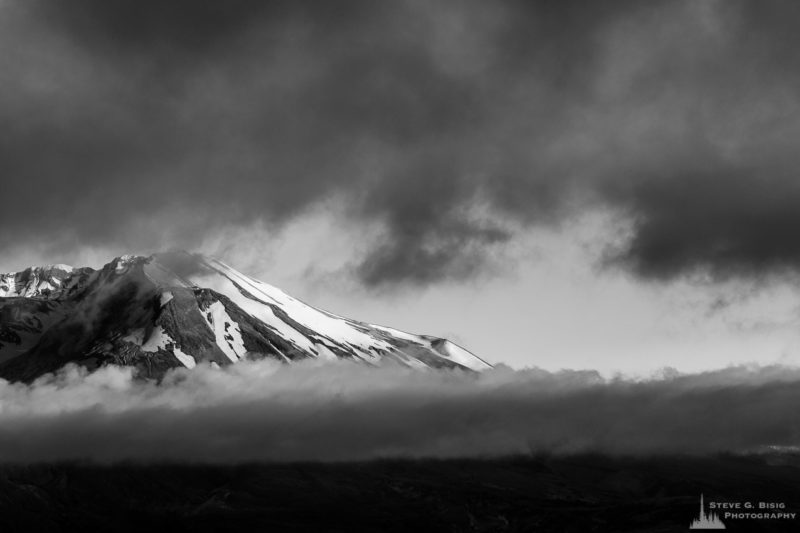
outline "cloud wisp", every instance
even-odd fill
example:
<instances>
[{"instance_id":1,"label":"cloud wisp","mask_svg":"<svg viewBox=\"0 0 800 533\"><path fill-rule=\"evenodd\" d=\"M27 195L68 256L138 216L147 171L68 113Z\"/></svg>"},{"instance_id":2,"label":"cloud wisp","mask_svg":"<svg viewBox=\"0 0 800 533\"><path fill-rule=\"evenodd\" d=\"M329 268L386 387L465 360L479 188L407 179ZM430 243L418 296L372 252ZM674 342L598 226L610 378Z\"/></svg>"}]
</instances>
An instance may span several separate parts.
<instances>
[{"instance_id":1,"label":"cloud wisp","mask_svg":"<svg viewBox=\"0 0 800 533\"><path fill-rule=\"evenodd\" d=\"M795 407L800 399L800 370L781 367L746 368L740 367L694 375L677 375L648 380L604 379L594 372L495 369L479 375L456 372L423 372L394 367L372 368L350 363L305 363L289 366L264 361L240 363L220 370L209 367L175 371L159 384L134 379L129 368L107 367L89 375L74 366L29 385L0 383L0 457L7 463L69 460L202 462L226 464L254 461L321 461L366 460L385 457L488 457L527 453L692 454L753 451L765 446L800 446L800 430Z\"/></svg>"}]
</instances>

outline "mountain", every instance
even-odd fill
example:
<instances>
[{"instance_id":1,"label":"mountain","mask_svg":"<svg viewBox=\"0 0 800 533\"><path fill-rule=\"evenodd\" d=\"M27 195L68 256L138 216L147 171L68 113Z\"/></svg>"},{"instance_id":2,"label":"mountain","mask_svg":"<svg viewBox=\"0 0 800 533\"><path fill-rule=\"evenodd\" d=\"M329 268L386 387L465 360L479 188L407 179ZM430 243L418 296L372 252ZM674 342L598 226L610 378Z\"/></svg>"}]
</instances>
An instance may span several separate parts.
<instances>
[{"instance_id":1,"label":"mountain","mask_svg":"<svg viewBox=\"0 0 800 533\"><path fill-rule=\"evenodd\" d=\"M388 362L420 368L456 368L478 371L491 368L486 362L446 339L406 333L398 330L348 319L305 304L277 288L244 275L216 259L185 252L170 252L148 256L120 256L98 270L57 265L29 268L21 272L0 275L0 377L12 381L31 381L72 361L91 369L110 364L135 366L141 376L158 378L171 368L183 366L190 368L201 362L222 366L246 359L271 358L287 363L308 358L350 359L376 365Z\"/></svg>"}]
</instances>

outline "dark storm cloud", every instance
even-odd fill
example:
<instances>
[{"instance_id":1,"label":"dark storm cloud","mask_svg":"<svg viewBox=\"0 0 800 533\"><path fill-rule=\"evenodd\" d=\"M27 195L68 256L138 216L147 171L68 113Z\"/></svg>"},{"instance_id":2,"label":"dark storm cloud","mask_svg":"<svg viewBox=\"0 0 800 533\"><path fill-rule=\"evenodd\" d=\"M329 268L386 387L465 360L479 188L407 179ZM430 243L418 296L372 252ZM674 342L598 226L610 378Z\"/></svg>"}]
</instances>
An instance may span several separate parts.
<instances>
[{"instance_id":1,"label":"dark storm cloud","mask_svg":"<svg viewBox=\"0 0 800 533\"><path fill-rule=\"evenodd\" d=\"M800 439L795 407L800 399L798 371L779 367L729 369L697 375L678 375L645 381L603 380L596 373L567 371L553 374L539 370L495 369L479 375L443 371L424 372L398 368L372 368L350 363L306 363L290 366L263 361L240 363L219 371L205 366L173 372L161 386L131 379L131 369L110 367L88 375L72 367L28 385L0 383L0 456L7 462L71 460L122 461L178 460L217 463L300 460L359 460L383 457L470 457L533 453L698 454L759 451L771 446L798 446Z\"/></svg>"},{"instance_id":2,"label":"dark storm cloud","mask_svg":"<svg viewBox=\"0 0 800 533\"><path fill-rule=\"evenodd\" d=\"M607 258L645 277L665 279L697 271L720 277L795 270L800 260L800 244L791 231L800 224L798 71L800 7L794 2L591 2L563 1L319 2L74 0L7 1L0 3L0 172L4 204L0 214L0 247L25 238L63 252L77 243L135 248L192 247L220 224L283 223L330 197L344 200L350 217L383 230L354 271L369 286L473 277L485 268L487 256L515 235L509 227L554 223L593 207L625 213L633 223L631 241Z\"/></svg>"}]
</instances>

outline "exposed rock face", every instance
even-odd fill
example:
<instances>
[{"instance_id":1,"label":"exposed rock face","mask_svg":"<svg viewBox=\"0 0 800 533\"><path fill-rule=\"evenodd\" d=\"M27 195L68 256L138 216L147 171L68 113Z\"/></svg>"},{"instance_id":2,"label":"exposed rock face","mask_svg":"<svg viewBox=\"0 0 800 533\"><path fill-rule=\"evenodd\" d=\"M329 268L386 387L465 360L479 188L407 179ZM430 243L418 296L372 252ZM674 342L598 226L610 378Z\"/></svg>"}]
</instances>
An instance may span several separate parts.
<instances>
[{"instance_id":1,"label":"exposed rock face","mask_svg":"<svg viewBox=\"0 0 800 533\"><path fill-rule=\"evenodd\" d=\"M42 267L30 267L20 272L0 274L0 297L27 297L56 297L67 291L84 276L88 275L91 269L75 269L67 265L51 265Z\"/></svg>"},{"instance_id":2,"label":"exposed rock face","mask_svg":"<svg viewBox=\"0 0 800 533\"><path fill-rule=\"evenodd\" d=\"M306 358L349 358L376 365L391 361L413 367L485 369L490 365L446 339L410 334L389 328L354 321L311 307L278 289L244 275L214 259L183 252L173 252L146 257L123 255L97 271L88 268L74 269L65 265L31 268L19 273L0 275L0 377L10 380L30 381L71 361L92 368L109 364L135 366L143 377L158 377L172 367L192 367L201 362L225 365L249 358L273 358L287 363Z\"/></svg>"}]
</instances>

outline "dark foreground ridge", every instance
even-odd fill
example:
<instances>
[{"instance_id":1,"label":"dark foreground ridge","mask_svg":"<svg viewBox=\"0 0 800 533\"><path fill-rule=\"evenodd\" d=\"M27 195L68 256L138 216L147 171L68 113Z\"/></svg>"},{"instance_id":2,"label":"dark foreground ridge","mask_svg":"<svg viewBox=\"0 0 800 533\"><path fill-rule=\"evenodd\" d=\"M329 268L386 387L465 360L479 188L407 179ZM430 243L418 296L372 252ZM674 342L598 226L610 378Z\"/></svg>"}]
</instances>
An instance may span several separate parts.
<instances>
[{"instance_id":1,"label":"dark foreground ridge","mask_svg":"<svg viewBox=\"0 0 800 533\"><path fill-rule=\"evenodd\" d=\"M800 510L800 461L797 457L629 458L612 458L589 455L565 458L544 457L490 460L398 460L341 464L288 464L225 466L152 465L146 466L33 465L0 467L0 532L32 531L163 531L386 532L429 531L452 532L685 532L697 512L699 495L703 492L706 501L762 501L785 502L792 513ZM728 531L794 531L800 521L772 520L726 521Z\"/></svg>"}]
</instances>

